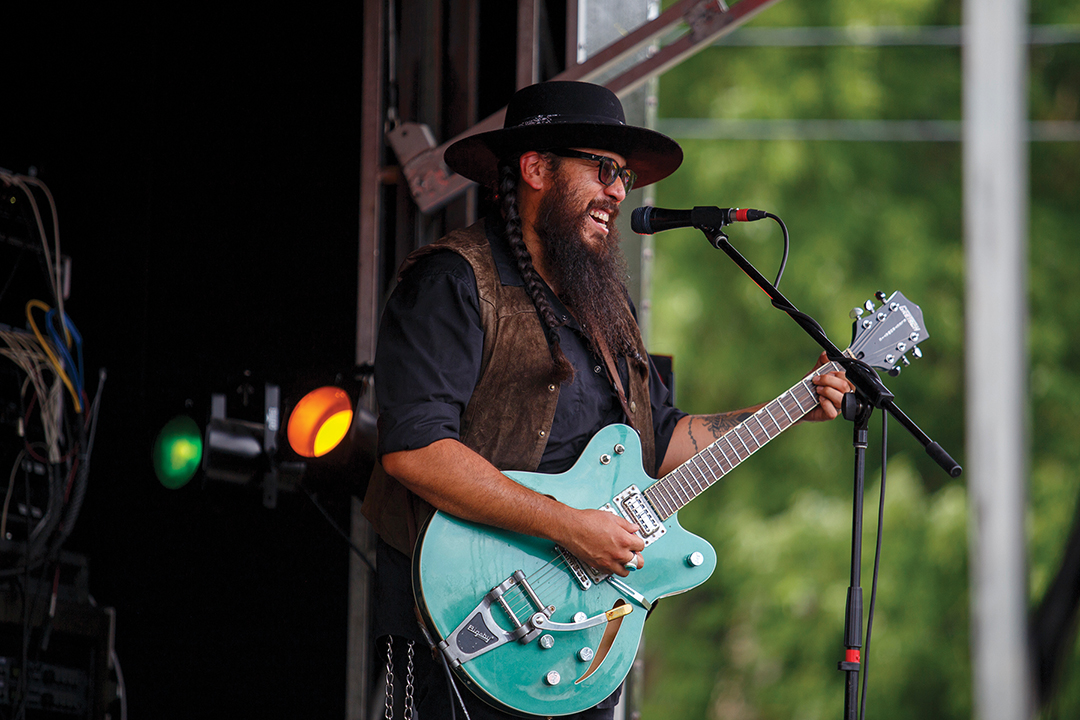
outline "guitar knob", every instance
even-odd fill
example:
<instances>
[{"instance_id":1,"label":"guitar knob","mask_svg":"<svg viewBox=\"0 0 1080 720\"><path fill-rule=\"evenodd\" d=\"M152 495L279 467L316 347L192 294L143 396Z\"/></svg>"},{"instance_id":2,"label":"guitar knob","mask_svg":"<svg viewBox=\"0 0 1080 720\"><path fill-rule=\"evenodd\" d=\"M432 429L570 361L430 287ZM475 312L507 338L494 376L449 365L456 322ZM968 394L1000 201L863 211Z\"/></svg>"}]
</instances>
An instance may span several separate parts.
<instances>
[{"instance_id":1,"label":"guitar knob","mask_svg":"<svg viewBox=\"0 0 1080 720\"><path fill-rule=\"evenodd\" d=\"M580 612L575 613L572 620L576 623L580 623L585 622L588 618L587 614L579 611Z\"/></svg>"},{"instance_id":2,"label":"guitar knob","mask_svg":"<svg viewBox=\"0 0 1080 720\"><path fill-rule=\"evenodd\" d=\"M588 662L592 660L594 656L594 652L592 648L587 646L580 649L578 653L578 658L584 662Z\"/></svg>"},{"instance_id":3,"label":"guitar knob","mask_svg":"<svg viewBox=\"0 0 1080 720\"><path fill-rule=\"evenodd\" d=\"M696 551L685 557L686 564L691 567L700 567L704 562L704 558L701 552Z\"/></svg>"},{"instance_id":4,"label":"guitar knob","mask_svg":"<svg viewBox=\"0 0 1080 720\"><path fill-rule=\"evenodd\" d=\"M546 649L550 649L554 646L555 640L553 636L548 634L546 634L540 637L539 643L542 648Z\"/></svg>"},{"instance_id":5,"label":"guitar knob","mask_svg":"<svg viewBox=\"0 0 1080 720\"><path fill-rule=\"evenodd\" d=\"M545 676L544 680L547 685L552 686L558 685L561 681L561 677L558 671L553 671L548 672Z\"/></svg>"}]
</instances>

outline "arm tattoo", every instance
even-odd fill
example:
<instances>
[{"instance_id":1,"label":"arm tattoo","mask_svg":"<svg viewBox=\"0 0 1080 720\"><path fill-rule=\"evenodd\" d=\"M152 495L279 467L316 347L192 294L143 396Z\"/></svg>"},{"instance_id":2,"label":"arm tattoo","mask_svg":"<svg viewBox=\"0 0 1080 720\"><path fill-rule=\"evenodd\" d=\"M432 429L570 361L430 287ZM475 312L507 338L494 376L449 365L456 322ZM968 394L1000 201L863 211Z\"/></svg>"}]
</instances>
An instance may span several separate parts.
<instances>
[{"instance_id":1,"label":"arm tattoo","mask_svg":"<svg viewBox=\"0 0 1080 720\"><path fill-rule=\"evenodd\" d=\"M719 438L752 415L754 413L747 411L737 411L710 415L698 416L708 431L712 434L714 438Z\"/></svg>"}]
</instances>

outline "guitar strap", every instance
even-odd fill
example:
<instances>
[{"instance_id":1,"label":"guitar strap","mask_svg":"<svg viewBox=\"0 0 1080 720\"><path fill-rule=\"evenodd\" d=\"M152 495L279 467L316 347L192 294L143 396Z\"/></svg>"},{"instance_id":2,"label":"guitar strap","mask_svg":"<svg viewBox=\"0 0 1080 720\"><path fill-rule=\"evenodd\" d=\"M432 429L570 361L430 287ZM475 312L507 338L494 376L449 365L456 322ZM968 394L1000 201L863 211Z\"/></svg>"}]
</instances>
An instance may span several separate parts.
<instances>
[{"instance_id":1,"label":"guitar strap","mask_svg":"<svg viewBox=\"0 0 1080 720\"><path fill-rule=\"evenodd\" d=\"M610 381L617 394L619 400L624 413L630 426L640 433L640 429L635 426L634 420L634 416L630 409L626 394L616 365L605 339L601 337L597 337L594 341L600 352L604 361Z\"/></svg>"}]
</instances>

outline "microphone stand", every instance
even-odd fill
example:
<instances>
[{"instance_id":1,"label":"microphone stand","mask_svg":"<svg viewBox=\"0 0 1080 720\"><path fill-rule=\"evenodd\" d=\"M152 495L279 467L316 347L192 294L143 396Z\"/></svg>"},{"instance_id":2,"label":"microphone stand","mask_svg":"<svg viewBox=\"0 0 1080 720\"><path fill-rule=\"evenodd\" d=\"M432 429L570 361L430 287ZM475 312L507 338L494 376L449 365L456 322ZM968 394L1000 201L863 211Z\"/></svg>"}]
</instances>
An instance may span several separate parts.
<instances>
[{"instance_id":1,"label":"microphone stand","mask_svg":"<svg viewBox=\"0 0 1080 720\"><path fill-rule=\"evenodd\" d=\"M898 420L925 449L928 455L953 478L958 477L963 470L937 442L931 440L895 403L894 397L870 366L846 356L828 339L820 325L811 317L799 311L789 300L731 245L722 229L696 224L713 246L725 252L770 298L774 307L784 311L813 339L825 350L827 358L844 366L848 380L855 386L856 392L845 395L842 410L845 418L855 422L853 443L855 450L853 524L850 582L846 604L844 637L846 658L838 664L838 669L846 673L845 700L845 720L855 720L858 716L858 678L861 667L862 627L863 611L861 581L863 495L864 490L865 454L868 444L868 423L874 408L881 408Z\"/></svg>"}]
</instances>

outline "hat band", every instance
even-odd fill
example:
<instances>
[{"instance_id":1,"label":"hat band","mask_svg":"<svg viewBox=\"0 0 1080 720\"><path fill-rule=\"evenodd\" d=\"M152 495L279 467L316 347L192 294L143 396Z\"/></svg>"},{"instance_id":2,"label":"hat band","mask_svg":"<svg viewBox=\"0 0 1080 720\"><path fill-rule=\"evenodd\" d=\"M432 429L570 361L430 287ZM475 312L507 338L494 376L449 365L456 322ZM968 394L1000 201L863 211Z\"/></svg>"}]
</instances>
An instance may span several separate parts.
<instances>
[{"instance_id":1,"label":"hat band","mask_svg":"<svg viewBox=\"0 0 1080 720\"><path fill-rule=\"evenodd\" d=\"M547 114L542 114L526 118L516 125L507 125L505 128L553 124L597 124L623 126L623 122L609 116L589 115Z\"/></svg>"}]
</instances>

